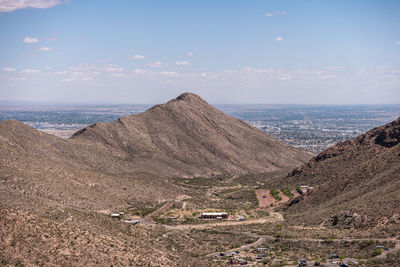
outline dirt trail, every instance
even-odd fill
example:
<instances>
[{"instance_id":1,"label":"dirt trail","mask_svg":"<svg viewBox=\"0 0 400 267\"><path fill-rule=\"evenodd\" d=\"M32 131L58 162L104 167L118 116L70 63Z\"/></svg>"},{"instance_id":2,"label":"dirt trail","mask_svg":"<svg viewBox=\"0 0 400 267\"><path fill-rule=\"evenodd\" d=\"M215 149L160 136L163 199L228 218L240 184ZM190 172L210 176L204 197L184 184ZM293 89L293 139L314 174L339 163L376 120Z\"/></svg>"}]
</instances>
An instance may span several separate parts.
<instances>
[{"instance_id":1,"label":"dirt trail","mask_svg":"<svg viewBox=\"0 0 400 267\"><path fill-rule=\"evenodd\" d=\"M398 240L392 239L391 241L396 243L395 248L390 250L389 251L385 250L379 255L375 257L377 258L383 259L387 258L387 255L388 253L392 253L400 250L400 240Z\"/></svg>"},{"instance_id":2,"label":"dirt trail","mask_svg":"<svg viewBox=\"0 0 400 267\"><path fill-rule=\"evenodd\" d=\"M288 196L287 196L281 192L280 191L279 195L282 199L281 201L277 201L270 193L270 190L264 189L260 189L256 190L256 193L259 204L259 208L269 208L271 205L272 204L276 206L276 204L279 205L286 203L290 200Z\"/></svg>"},{"instance_id":3,"label":"dirt trail","mask_svg":"<svg viewBox=\"0 0 400 267\"><path fill-rule=\"evenodd\" d=\"M271 223L283 221L284 219L282 215L276 212L272 218L264 218L252 220L240 221L227 221L208 223L204 224L186 225L178 225L174 227L177 229L183 230L194 229L204 229L212 227L225 226L247 225L254 224L258 224Z\"/></svg>"},{"instance_id":4,"label":"dirt trail","mask_svg":"<svg viewBox=\"0 0 400 267\"><path fill-rule=\"evenodd\" d=\"M227 179L224 183L229 183L238 178L240 176L238 174L234 174L231 178Z\"/></svg>"},{"instance_id":5,"label":"dirt trail","mask_svg":"<svg viewBox=\"0 0 400 267\"><path fill-rule=\"evenodd\" d=\"M167 229L174 230L206 229L210 227L227 226L242 225L257 224L270 223L284 221L283 215L277 212L273 212L269 218L263 218L254 220L240 221L229 221L215 222L203 224L191 225L178 225L174 226L162 224L159 225ZM246 232L237 232L235 231L231 233L242 235L246 235L250 237L259 238L255 242L225 251L217 252L206 255L206 257L210 257L217 256L221 253L247 250L252 247L256 247L270 239L275 239L275 236L262 235ZM156 225L151 216L155 216L169 209L175 202L168 202L162 206L162 207L148 215L144 218L140 219L141 223L149 225ZM388 251L384 250L381 255L377 256L376 258L384 259L387 258L388 253L393 253L400 250L400 240L389 238L377 238L376 241L381 242L396 242L395 248ZM346 241L350 242L355 241L367 241L371 238L362 238L356 239L347 238L343 239L333 239L334 242L339 241ZM321 242L325 239L311 238L298 238L294 240L301 242L302 241ZM295 239L289 238L279 238L282 240L288 240L292 241ZM355 260L351 258L347 258L343 260L345 262ZM303 227L308 229L313 227Z\"/></svg>"},{"instance_id":6,"label":"dirt trail","mask_svg":"<svg viewBox=\"0 0 400 267\"><path fill-rule=\"evenodd\" d=\"M164 212L170 208L175 203L173 202L169 202L165 204L162 207L155 211L154 211L145 217L144 220L150 223L154 223L153 218L151 217L156 216Z\"/></svg>"},{"instance_id":7,"label":"dirt trail","mask_svg":"<svg viewBox=\"0 0 400 267\"><path fill-rule=\"evenodd\" d=\"M232 249L225 251L218 252L207 254L206 257L212 257L217 256L221 253L226 253L236 251L241 251L248 250L252 247L257 247L266 241L268 238L267 236L244 232L242 233L236 232L232 232L230 233L238 234L242 234L246 235L250 237L259 238L255 242L248 244L243 245L237 248Z\"/></svg>"}]
</instances>

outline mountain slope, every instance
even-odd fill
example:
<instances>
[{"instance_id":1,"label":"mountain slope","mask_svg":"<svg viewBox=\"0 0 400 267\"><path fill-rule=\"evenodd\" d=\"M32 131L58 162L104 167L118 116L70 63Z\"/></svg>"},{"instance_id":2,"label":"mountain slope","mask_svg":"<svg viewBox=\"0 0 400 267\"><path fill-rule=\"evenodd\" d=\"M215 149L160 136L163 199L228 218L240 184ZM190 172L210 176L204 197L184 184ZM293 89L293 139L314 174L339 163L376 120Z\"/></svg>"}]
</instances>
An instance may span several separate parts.
<instances>
[{"instance_id":1,"label":"mountain slope","mask_svg":"<svg viewBox=\"0 0 400 267\"><path fill-rule=\"evenodd\" d=\"M101 153L84 149L71 142L36 130L18 121L11 120L0 122L0 204L13 207L17 207L32 211L45 212L49 210L69 208L97 211L105 211L110 212L117 209L140 205L144 203L157 203L166 199L174 198L183 193L179 188L173 187L162 178L146 173L111 173L105 172L101 169L86 165L82 158L92 157L94 159L99 159L99 165L108 160Z\"/></svg>"},{"instance_id":2,"label":"mountain slope","mask_svg":"<svg viewBox=\"0 0 400 267\"><path fill-rule=\"evenodd\" d=\"M65 140L36 130L18 121L10 120L0 122L0 241L1 264L6 265L60 265L71 264L79 265L119 265L196 266L209 265L194 255L218 251L227 246L231 239L212 234L216 242L210 241L210 235L201 231L190 234L179 231L169 235L165 228L142 225L130 226L110 218L109 213L122 211L131 214L147 215L167 202L197 196L197 191L172 183L178 177L205 176L268 172L295 167L311 158L311 154L284 144L239 120L228 116L209 105L198 96L187 93L165 104L158 105L139 115L127 116L110 123L99 123L78 131L72 138Z\"/></svg>"},{"instance_id":3,"label":"mountain slope","mask_svg":"<svg viewBox=\"0 0 400 267\"><path fill-rule=\"evenodd\" d=\"M194 94L185 93L165 104L157 105L141 114L123 117L111 123L99 123L88 127L78 132L71 138L73 142L85 146L94 147L98 150L111 152L115 156L130 162L137 162L136 166L131 165L127 168L139 169L161 173L165 175L196 176L209 176L213 174L229 173L268 172L294 167L311 158L311 154L300 149L294 148L268 136L259 130L235 118L229 116L216 109Z\"/></svg>"},{"instance_id":4,"label":"mountain slope","mask_svg":"<svg viewBox=\"0 0 400 267\"><path fill-rule=\"evenodd\" d=\"M158 105L139 115L127 116L110 123L99 123L88 127L76 133L71 139L65 140L36 130L20 122L13 120L0 122L0 203L30 210L46 211L55 207L62 208L75 208L94 211L108 211L117 210L175 199L186 192L170 183L166 178L180 176L208 176L213 174L252 173L272 171L283 168L292 168L310 158L310 154L302 150L290 147L270 137L241 121L230 117L212 107L199 97L192 94L184 94L179 97L163 105Z\"/></svg>"},{"instance_id":5,"label":"mountain slope","mask_svg":"<svg viewBox=\"0 0 400 267\"><path fill-rule=\"evenodd\" d=\"M289 207L288 215L301 221L316 223L326 220L328 224L337 225L345 227L354 227L368 225L386 225L400 222L400 118L391 123L371 130L353 140L342 142L324 151L304 165L296 169L285 179L284 183L294 185L304 184L314 187L313 193L307 194L300 202Z\"/></svg>"}]
</instances>

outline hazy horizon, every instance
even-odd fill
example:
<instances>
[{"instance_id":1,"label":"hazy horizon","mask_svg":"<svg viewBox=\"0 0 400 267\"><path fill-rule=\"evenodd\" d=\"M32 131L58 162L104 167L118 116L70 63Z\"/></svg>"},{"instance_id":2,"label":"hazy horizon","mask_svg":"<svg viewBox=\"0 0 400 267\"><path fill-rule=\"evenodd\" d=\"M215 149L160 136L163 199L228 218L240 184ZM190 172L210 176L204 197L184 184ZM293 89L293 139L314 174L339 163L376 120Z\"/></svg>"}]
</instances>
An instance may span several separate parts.
<instances>
[{"instance_id":1,"label":"hazy horizon","mask_svg":"<svg viewBox=\"0 0 400 267\"><path fill-rule=\"evenodd\" d=\"M138 105L149 106L161 104L165 103L175 98L173 97L164 101L156 102L102 102L78 101L74 102L70 101L57 101L23 100L0 100L0 104L10 105L11 106L27 107L54 106L54 107L61 106L81 107L100 106L121 106ZM290 107L301 106L307 107L308 106L320 106L325 107L333 106L331 107L339 106L337 107L344 106L342 107L349 106L399 106L400 108L400 103L365 103L360 104L344 103L343 104L337 103L274 103L256 103L234 102L230 103L214 102L207 102L214 106L269 106L273 107L286 106Z\"/></svg>"}]
</instances>

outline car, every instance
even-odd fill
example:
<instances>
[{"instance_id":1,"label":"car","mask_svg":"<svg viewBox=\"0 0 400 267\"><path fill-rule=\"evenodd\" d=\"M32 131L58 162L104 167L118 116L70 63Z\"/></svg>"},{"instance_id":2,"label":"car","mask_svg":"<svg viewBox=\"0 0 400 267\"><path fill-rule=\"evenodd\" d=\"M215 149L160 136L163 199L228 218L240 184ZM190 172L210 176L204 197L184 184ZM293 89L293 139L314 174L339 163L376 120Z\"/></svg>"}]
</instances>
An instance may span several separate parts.
<instances>
[{"instance_id":1,"label":"car","mask_svg":"<svg viewBox=\"0 0 400 267\"><path fill-rule=\"evenodd\" d=\"M263 195L263 198L267 198L267 196L265 195Z\"/></svg>"},{"instance_id":2,"label":"car","mask_svg":"<svg viewBox=\"0 0 400 267\"><path fill-rule=\"evenodd\" d=\"M339 258L338 254L331 254L329 258L330 259L339 259Z\"/></svg>"},{"instance_id":3,"label":"car","mask_svg":"<svg viewBox=\"0 0 400 267\"><path fill-rule=\"evenodd\" d=\"M385 251L389 251L390 249L386 247L384 249Z\"/></svg>"},{"instance_id":4,"label":"car","mask_svg":"<svg viewBox=\"0 0 400 267\"><path fill-rule=\"evenodd\" d=\"M219 256L225 256L225 253L219 253Z\"/></svg>"},{"instance_id":5,"label":"car","mask_svg":"<svg viewBox=\"0 0 400 267\"><path fill-rule=\"evenodd\" d=\"M342 267L349 267L349 264L345 263L340 263L339 266Z\"/></svg>"},{"instance_id":6,"label":"car","mask_svg":"<svg viewBox=\"0 0 400 267\"><path fill-rule=\"evenodd\" d=\"M298 261L298 265L299 267L308 266L308 261L305 259L299 259Z\"/></svg>"}]
</instances>

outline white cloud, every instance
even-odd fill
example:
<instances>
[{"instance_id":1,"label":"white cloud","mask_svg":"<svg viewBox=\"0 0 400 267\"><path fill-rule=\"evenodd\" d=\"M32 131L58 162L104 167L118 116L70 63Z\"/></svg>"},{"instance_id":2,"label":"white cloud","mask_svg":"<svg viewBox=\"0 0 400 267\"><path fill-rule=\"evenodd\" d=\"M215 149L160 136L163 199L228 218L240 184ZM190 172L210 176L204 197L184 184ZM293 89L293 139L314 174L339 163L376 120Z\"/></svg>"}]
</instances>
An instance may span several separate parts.
<instances>
[{"instance_id":1,"label":"white cloud","mask_svg":"<svg viewBox=\"0 0 400 267\"><path fill-rule=\"evenodd\" d=\"M3 67L2 69L3 71L12 72L16 70L15 68L11 67Z\"/></svg>"},{"instance_id":2,"label":"white cloud","mask_svg":"<svg viewBox=\"0 0 400 267\"><path fill-rule=\"evenodd\" d=\"M9 80L18 81L24 81L28 79L25 77L14 77Z\"/></svg>"},{"instance_id":3,"label":"white cloud","mask_svg":"<svg viewBox=\"0 0 400 267\"><path fill-rule=\"evenodd\" d=\"M146 64L147 66L152 67L158 68L163 66L163 63L161 61L157 61L155 62L151 62Z\"/></svg>"},{"instance_id":4,"label":"white cloud","mask_svg":"<svg viewBox=\"0 0 400 267\"><path fill-rule=\"evenodd\" d=\"M179 61L175 62L176 65L181 66L186 66L190 65L190 62L186 61Z\"/></svg>"},{"instance_id":5,"label":"white cloud","mask_svg":"<svg viewBox=\"0 0 400 267\"><path fill-rule=\"evenodd\" d=\"M60 82L72 82L76 81L76 78L63 78L65 79L60 79Z\"/></svg>"},{"instance_id":6,"label":"white cloud","mask_svg":"<svg viewBox=\"0 0 400 267\"><path fill-rule=\"evenodd\" d=\"M68 74L68 71L60 71L58 72L54 72L54 74L59 75L64 75Z\"/></svg>"},{"instance_id":7,"label":"white cloud","mask_svg":"<svg viewBox=\"0 0 400 267\"><path fill-rule=\"evenodd\" d=\"M42 47L38 50L43 51L51 51L51 48L47 47Z\"/></svg>"},{"instance_id":8,"label":"white cloud","mask_svg":"<svg viewBox=\"0 0 400 267\"><path fill-rule=\"evenodd\" d=\"M129 58L131 60L140 60L145 58L145 56L137 54Z\"/></svg>"},{"instance_id":9,"label":"white cloud","mask_svg":"<svg viewBox=\"0 0 400 267\"><path fill-rule=\"evenodd\" d=\"M120 78L125 77L125 74L123 73L114 73L116 72L109 74L108 77Z\"/></svg>"},{"instance_id":10,"label":"white cloud","mask_svg":"<svg viewBox=\"0 0 400 267\"><path fill-rule=\"evenodd\" d=\"M58 0L0 0L0 12L12 12L19 9L30 8L50 8L62 3L64 1Z\"/></svg>"},{"instance_id":11,"label":"white cloud","mask_svg":"<svg viewBox=\"0 0 400 267\"><path fill-rule=\"evenodd\" d=\"M192 57L194 54L194 52L191 52L191 51L187 53L188 58L189 57Z\"/></svg>"},{"instance_id":12,"label":"white cloud","mask_svg":"<svg viewBox=\"0 0 400 267\"><path fill-rule=\"evenodd\" d=\"M101 69L107 72L123 72L124 70L124 68L114 65L110 64L106 66Z\"/></svg>"},{"instance_id":13,"label":"white cloud","mask_svg":"<svg viewBox=\"0 0 400 267\"><path fill-rule=\"evenodd\" d=\"M265 14L265 16L270 17L281 15L287 15L287 12L285 11L276 11L274 12L269 12Z\"/></svg>"},{"instance_id":14,"label":"white cloud","mask_svg":"<svg viewBox=\"0 0 400 267\"><path fill-rule=\"evenodd\" d=\"M179 73L170 71L162 71L164 72L160 72L159 74L164 76L171 77L175 77L180 76Z\"/></svg>"},{"instance_id":15,"label":"white cloud","mask_svg":"<svg viewBox=\"0 0 400 267\"><path fill-rule=\"evenodd\" d=\"M36 38L28 37L25 37L23 41L25 43L37 43L40 41Z\"/></svg>"},{"instance_id":16,"label":"white cloud","mask_svg":"<svg viewBox=\"0 0 400 267\"><path fill-rule=\"evenodd\" d=\"M141 69L135 69L134 72L136 74L146 74L148 71Z\"/></svg>"},{"instance_id":17,"label":"white cloud","mask_svg":"<svg viewBox=\"0 0 400 267\"><path fill-rule=\"evenodd\" d=\"M396 41L396 44L399 45L400 45L400 41Z\"/></svg>"},{"instance_id":18,"label":"white cloud","mask_svg":"<svg viewBox=\"0 0 400 267\"><path fill-rule=\"evenodd\" d=\"M72 72L69 76L69 77L64 78L60 79L60 82L66 82L64 83L71 82L81 82L92 81L93 79L91 76L84 72Z\"/></svg>"},{"instance_id":19,"label":"white cloud","mask_svg":"<svg viewBox=\"0 0 400 267\"><path fill-rule=\"evenodd\" d=\"M39 70L33 69L25 69L27 70L22 70L21 73L26 74L36 74L40 72Z\"/></svg>"},{"instance_id":20,"label":"white cloud","mask_svg":"<svg viewBox=\"0 0 400 267\"><path fill-rule=\"evenodd\" d=\"M274 38L273 41L274 41L278 42L283 41L283 38L280 36L278 36Z\"/></svg>"}]
</instances>

